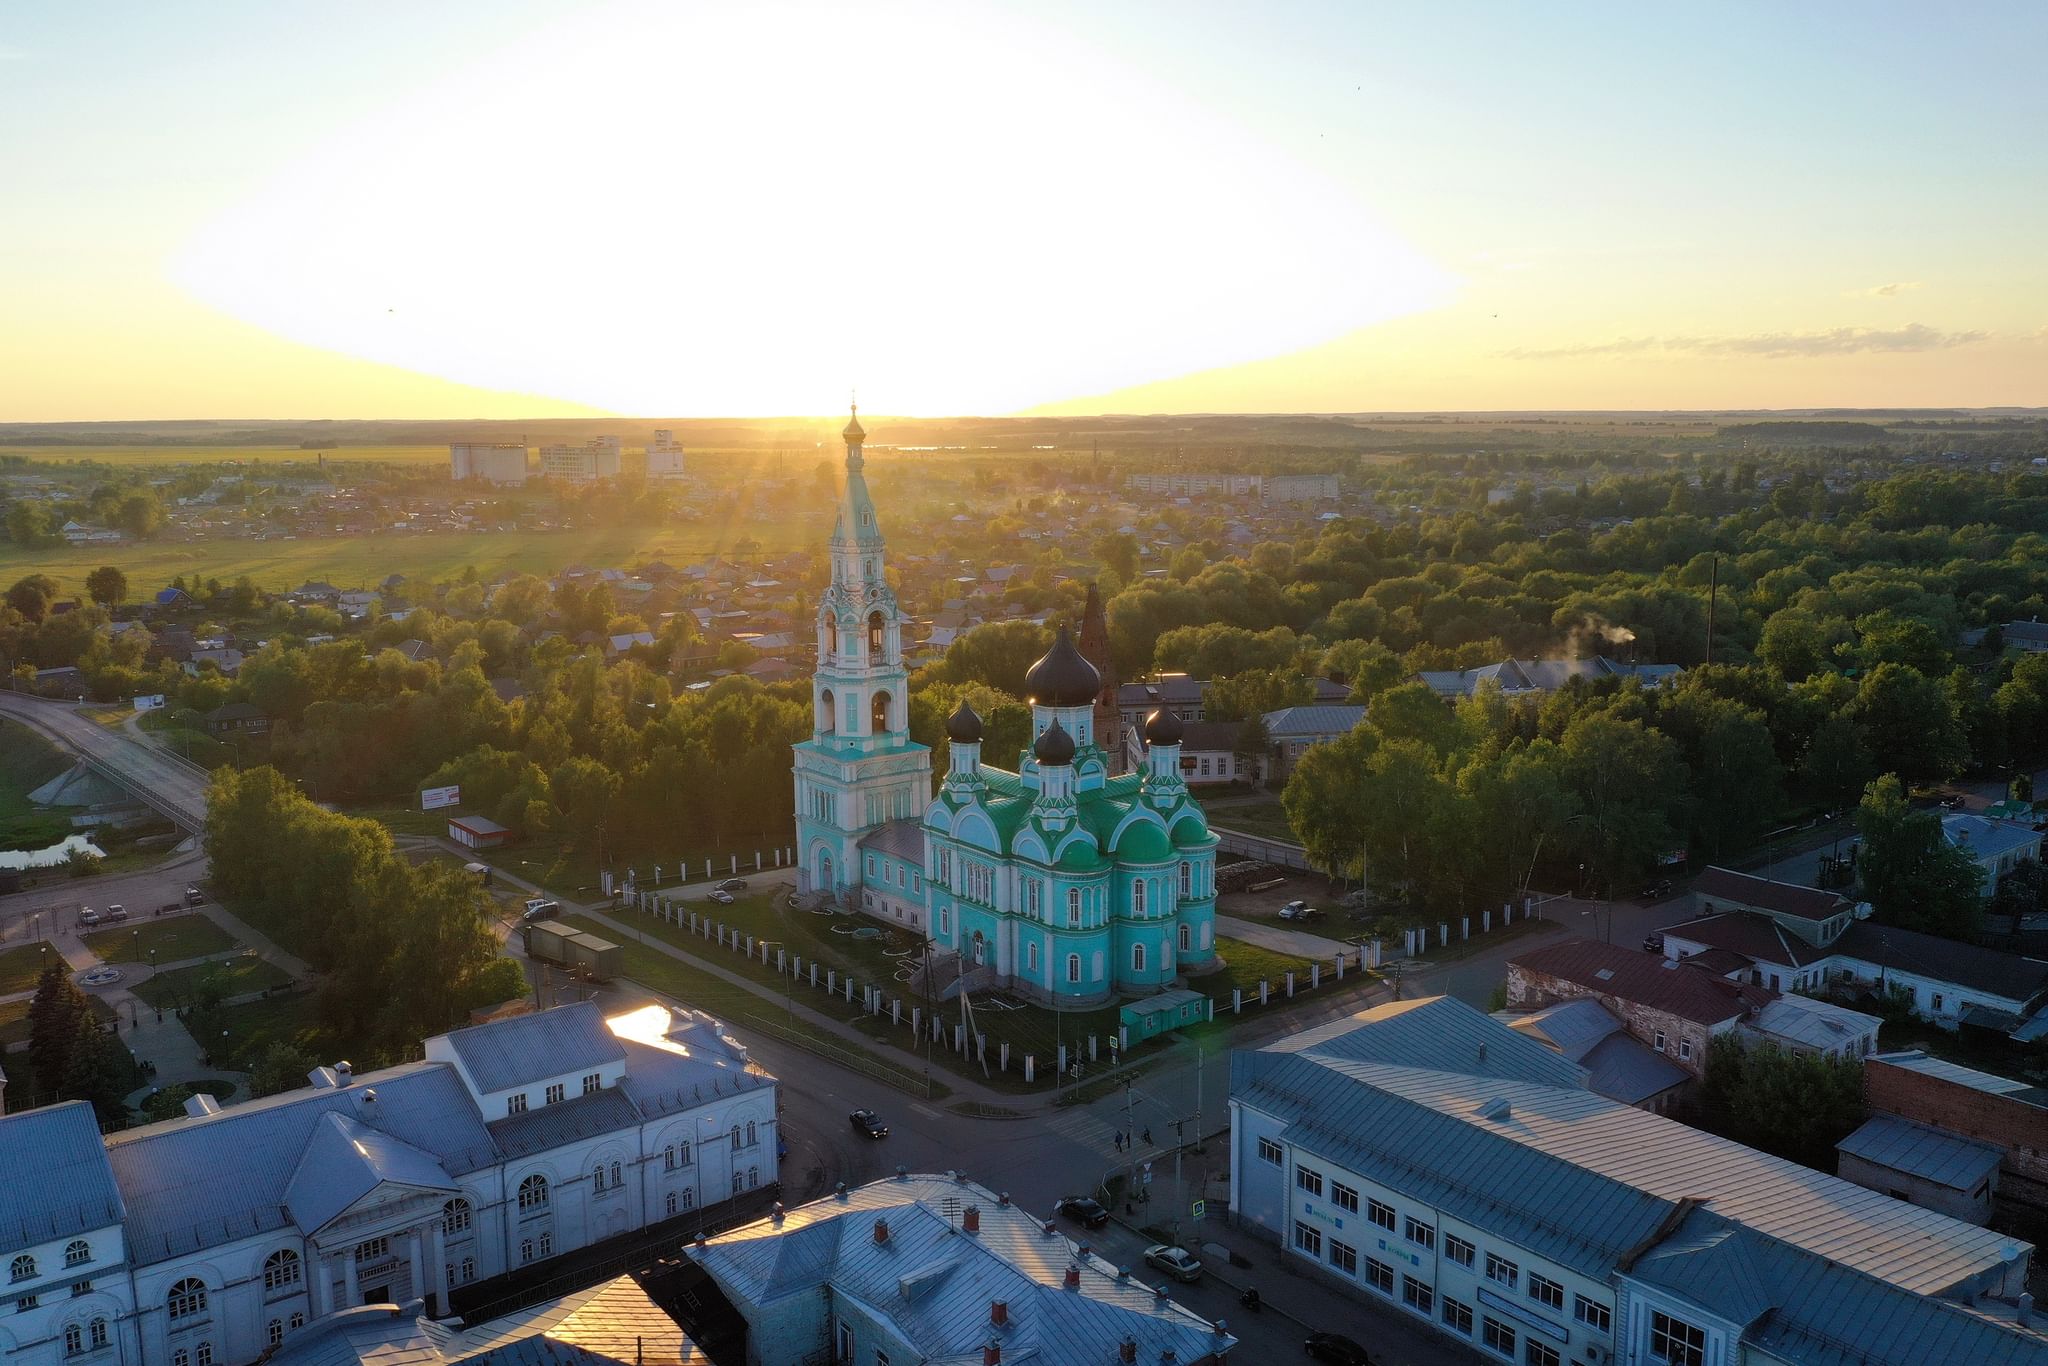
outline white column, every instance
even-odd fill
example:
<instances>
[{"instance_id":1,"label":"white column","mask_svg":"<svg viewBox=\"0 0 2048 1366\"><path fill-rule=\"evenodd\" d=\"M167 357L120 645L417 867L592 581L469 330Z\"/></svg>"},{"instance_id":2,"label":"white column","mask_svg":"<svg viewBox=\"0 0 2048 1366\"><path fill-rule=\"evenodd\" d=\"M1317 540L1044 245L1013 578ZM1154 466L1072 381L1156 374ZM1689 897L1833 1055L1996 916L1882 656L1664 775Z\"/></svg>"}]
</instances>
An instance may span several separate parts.
<instances>
[{"instance_id":1,"label":"white column","mask_svg":"<svg viewBox=\"0 0 2048 1366\"><path fill-rule=\"evenodd\" d=\"M312 1271L315 1279L314 1290L314 1306L316 1317L331 1313L335 1309L333 1288L334 1270L326 1253L316 1253L312 1259Z\"/></svg>"},{"instance_id":2,"label":"white column","mask_svg":"<svg viewBox=\"0 0 2048 1366\"><path fill-rule=\"evenodd\" d=\"M448 1311L447 1295L450 1287L447 1280L444 1226L440 1218L436 1218L428 1225L428 1254L429 1260L427 1284L434 1296L434 1308L444 1316Z\"/></svg>"},{"instance_id":3,"label":"white column","mask_svg":"<svg viewBox=\"0 0 2048 1366\"><path fill-rule=\"evenodd\" d=\"M416 1227L407 1234L408 1258L411 1272L409 1289L412 1296L424 1297L430 1289L429 1274L424 1258L423 1236L421 1230Z\"/></svg>"},{"instance_id":4,"label":"white column","mask_svg":"<svg viewBox=\"0 0 2048 1366\"><path fill-rule=\"evenodd\" d=\"M358 1280L356 1259L352 1247L339 1254L343 1260L344 1282L344 1299L343 1308L352 1308L358 1306L362 1297Z\"/></svg>"}]
</instances>

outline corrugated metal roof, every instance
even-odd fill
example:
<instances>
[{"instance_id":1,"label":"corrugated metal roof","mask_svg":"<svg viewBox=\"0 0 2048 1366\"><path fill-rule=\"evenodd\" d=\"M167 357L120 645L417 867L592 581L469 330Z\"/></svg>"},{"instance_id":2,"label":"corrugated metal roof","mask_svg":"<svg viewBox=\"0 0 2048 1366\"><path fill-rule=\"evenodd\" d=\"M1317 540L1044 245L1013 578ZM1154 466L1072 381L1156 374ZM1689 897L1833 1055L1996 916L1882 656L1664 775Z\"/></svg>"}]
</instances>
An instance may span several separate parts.
<instances>
[{"instance_id":1,"label":"corrugated metal roof","mask_svg":"<svg viewBox=\"0 0 2048 1366\"><path fill-rule=\"evenodd\" d=\"M1762 1008L1745 1026L1775 1040L1823 1051L1838 1051L1861 1037L1875 1038L1881 1022L1877 1017L1811 998L1792 995L1777 997Z\"/></svg>"},{"instance_id":2,"label":"corrugated metal roof","mask_svg":"<svg viewBox=\"0 0 2048 1366\"><path fill-rule=\"evenodd\" d=\"M125 1202L131 1259L145 1265L290 1223L286 1195L322 1117L336 1111L432 1155L448 1176L458 1177L496 1162L496 1150L459 1078L446 1064L419 1063L359 1076L349 1088L302 1089L225 1108L216 1115L175 1119L106 1136L106 1155Z\"/></svg>"},{"instance_id":3,"label":"corrugated metal roof","mask_svg":"<svg viewBox=\"0 0 2048 1366\"><path fill-rule=\"evenodd\" d=\"M1837 892L1774 880L1715 866L1707 869L1695 880L1692 890L1696 895L1713 898L1736 905L1770 910L1815 922L1821 922L1850 910L1852 904Z\"/></svg>"},{"instance_id":4,"label":"corrugated metal roof","mask_svg":"<svg viewBox=\"0 0 2048 1366\"><path fill-rule=\"evenodd\" d=\"M125 1216L123 1201L104 1151L94 1112L88 1103L76 1101L8 1115L0 1121L0 1180L0 1242L19 1248L121 1223Z\"/></svg>"},{"instance_id":5,"label":"corrugated metal roof","mask_svg":"<svg viewBox=\"0 0 2048 1366\"><path fill-rule=\"evenodd\" d=\"M2003 1156L1997 1148L1907 1120L1878 1115L1836 1144L1839 1152L1956 1190L1970 1192L1997 1170Z\"/></svg>"},{"instance_id":6,"label":"corrugated metal roof","mask_svg":"<svg viewBox=\"0 0 2048 1366\"><path fill-rule=\"evenodd\" d=\"M452 1193L459 1189L433 1156L340 1112L329 1110L316 1122L294 1176L285 1190L284 1204L299 1229L311 1235L383 1183L390 1182L406 1186Z\"/></svg>"},{"instance_id":7,"label":"corrugated metal roof","mask_svg":"<svg viewBox=\"0 0 2048 1366\"><path fill-rule=\"evenodd\" d=\"M1626 1033L1618 1033L1600 1042L1579 1061L1588 1069L1588 1087L1598 1094L1627 1105L1636 1105L1692 1080L1692 1073Z\"/></svg>"},{"instance_id":8,"label":"corrugated metal roof","mask_svg":"<svg viewBox=\"0 0 2048 1366\"><path fill-rule=\"evenodd\" d=\"M1139 1360L1153 1363L1170 1347L1183 1362L1226 1350L1235 1340L1135 1279L1124 1280L1100 1257L1078 1258L1072 1243L979 1185L936 1175L877 1182L788 1211L779 1225L770 1220L742 1227L690 1252L736 1301L757 1305L831 1285L833 1296L857 1301L909 1340L925 1361L980 1360L981 1347L992 1338L1001 1343L1005 1360L1027 1360L1047 1366L1099 1366L1128 1334L1139 1343ZM979 1209L980 1233L960 1232L960 1211L969 1204ZM1061 1286L1069 1263L1082 1266L1078 1292ZM990 1305L1004 1300L1009 1321L999 1328L991 1323ZM876 1222L887 1222L887 1240L875 1241Z\"/></svg>"},{"instance_id":9,"label":"corrugated metal roof","mask_svg":"<svg viewBox=\"0 0 2048 1366\"><path fill-rule=\"evenodd\" d=\"M1380 1062L1457 1072L1465 1075L1527 1081L1576 1090L1583 1085L1585 1071L1537 1041L1526 1038L1449 997L1428 997L1382 1005L1272 1043L1266 1052L1311 1052L1323 1057Z\"/></svg>"},{"instance_id":10,"label":"corrugated metal roof","mask_svg":"<svg viewBox=\"0 0 2048 1366\"><path fill-rule=\"evenodd\" d=\"M1768 993L1686 965L1681 962L1631 948L1585 939L1572 939L1529 950L1510 958L1510 968L1554 978L1594 993L1638 1004L1701 1024L1713 1025L1747 1016L1753 1008L1768 999Z\"/></svg>"},{"instance_id":11,"label":"corrugated metal roof","mask_svg":"<svg viewBox=\"0 0 2048 1366\"><path fill-rule=\"evenodd\" d=\"M1497 1012L1493 1017L1518 1032L1542 1039L1551 1047L1573 1061L1578 1062L1599 1043L1622 1029L1621 1023L1599 1002L1590 998L1578 998L1526 1012Z\"/></svg>"},{"instance_id":12,"label":"corrugated metal roof","mask_svg":"<svg viewBox=\"0 0 2048 1366\"><path fill-rule=\"evenodd\" d=\"M579 1140L637 1126L639 1116L629 1097L616 1086L526 1110L522 1113L489 1121L487 1127L504 1157L515 1158L553 1149Z\"/></svg>"},{"instance_id":13,"label":"corrugated metal roof","mask_svg":"<svg viewBox=\"0 0 2048 1366\"><path fill-rule=\"evenodd\" d=\"M453 1031L444 1036L479 1093L486 1094L513 1089L623 1061L624 1052L604 1022L603 1013L594 1002L583 1002Z\"/></svg>"},{"instance_id":14,"label":"corrugated metal roof","mask_svg":"<svg viewBox=\"0 0 2048 1366\"><path fill-rule=\"evenodd\" d=\"M2034 1090L2030 1083L1971 1069L1934 1057L1918 1049L1891 1053L1875 1054L1866 1062L1900 1068L1991 1094L2010 1095Z\"/></svg>"},{"instance_id":15,"label":"corrugated metal roof","mask_svg":"<svg viewBox=\"0 0 2048 1366\"><path fill-rule=\"evenodd\" d=\"M1446 1067L1355 1060L1299 1043L1319 1030L1266 1049L1233 1055L1233 1097L1290 1120L1300 1117L1317 1145L1371 1156L1410 1185L1421 1175L1451 1183L1473 1199L1507 1172L1505 1210L1540 1227L1554 1227L1556 1239L1598 1247L1631 1198L1669 1205L1686 1198L1710 1201L1712 1210L1747 1227L1918 1294L1939 1294L2008 1264L2022 1246L2015 1241L1580 1089L1460 1073ZM1532 1049L1542 1047L1450 998L1436 998L1445 1033L1461 1011L1468 1036L1480 1026ZM1480 1118L1479 1110L1493 1100L1507 1100L1510 1113L1498 1122ZM1261 1076L1280 1079L1240 1095L1240 1071L1248 1088ZM1282 1076L1268 1060L1291 1058L1298 1066ZM1488 1211L1480 1222L1496 1222L1501 1215ZM1583 1252L1570 1265L1587 1265Z\"/></svg>"},{"instance_id":16,"label":"corrugated metal roof","mask_svg":"<svg viewBox=\"0 0 2048 1366\"><path fill-rule=\"evenodd\" d=\"M1367 711L1366 706L1343 704L1308 704L1288 707L1265 713L1262 719L1271 738L1278 739L1294 737L1342 734L1351 730L1363 720Z\"/></svg>"}]
</instances>

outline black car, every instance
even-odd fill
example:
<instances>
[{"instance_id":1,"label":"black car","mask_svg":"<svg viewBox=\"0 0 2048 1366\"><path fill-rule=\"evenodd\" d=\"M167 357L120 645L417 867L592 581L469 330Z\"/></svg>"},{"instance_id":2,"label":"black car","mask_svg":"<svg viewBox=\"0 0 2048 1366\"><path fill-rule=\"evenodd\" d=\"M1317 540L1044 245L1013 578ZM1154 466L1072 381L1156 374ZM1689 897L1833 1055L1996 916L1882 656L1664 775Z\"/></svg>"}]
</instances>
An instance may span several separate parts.
<instances>
[{"instance_id":1,"label":"black car","mask_svg":"<svg viewBox=\"0 0 2048 1366\"><path fill-rule=\"evenodd\" d=\"M1307 1354L1314 1360L1335 1363L1339 1366L1371 1366L1371 1360L1366 1350L1355 1341L1341 1334L1318 1332L1309 1336L1304 1344Z\"/></svg>"},{"instance_id":2,"label":"black car","mask_svg":"<svg viewBox=\"0 0 2048 1366\"><path fill-rule=\"evenodd\" d=\"M745 890L748 885L745 879L730 877L716 884L716 889L731 892Z\"/></svg>"},{"instance_id":3,"label":"black car","mask_svg":"<svg viewBox=\"0 0 2048 1366\"><path fill-rule=\"evenodd\" d=\"M1062 1197L1053 1203L1053 1213L1073 1219L1088 1228L1100 1228L1108 1223L1110 1216L1106 1208L1093 1198L1085 1197Z\"/></svg>"},{"instance_id":4,"label":"black car","mask_svg":"<svg viewBox=\"0 0 2048 1366\"><path fill-rule=\"evenodd\" d=\"M1664 935L1660 932L1653 932L1645 936L1641 946L1645 952L1663 954L1665 945Z\"/></svg>"},{"instance_id":5,"label":"black car","mask_svg":"<svg viewBox=\"0 0 2048 1366\"><path fill-rule=\"evenodd\" d=\"M889 1135L889 1129L874 1111L864 1108L853 1111L849 1116L850 1125L857 1134L870 1139L880 1139Z\"/></svg>"}]
</instances>

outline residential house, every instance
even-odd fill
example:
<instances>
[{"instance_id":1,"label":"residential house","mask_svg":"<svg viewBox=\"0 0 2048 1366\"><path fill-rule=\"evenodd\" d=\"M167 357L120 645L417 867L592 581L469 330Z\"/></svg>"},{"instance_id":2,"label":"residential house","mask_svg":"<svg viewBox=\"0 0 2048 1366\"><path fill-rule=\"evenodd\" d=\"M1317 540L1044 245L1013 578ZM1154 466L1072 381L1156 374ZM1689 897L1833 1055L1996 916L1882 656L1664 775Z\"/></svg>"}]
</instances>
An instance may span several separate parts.
<instances>
[{"instance_id":1,"label":"residential house","mask_svg":"<svg viewBox=\"0 0 2048 1366\"><path fill-rule=\"evenodd\" d=\"M1270 743L1267 776L1276 782L1285 781L1307 749L1346 734L1364 720L1367 710L1363 705L1335 704L1311 704L1283 708L1263 714L1263 719Z\"/></svg>"},{"instance_id":2,"label":"residential house","mask_svg":"<svg viewBox=\"0 0 2048 1366\"><path fill-rule=\"evenodd\" d=\"M1958 811L1945 814L1941 820L1944 842L1968 854L1977 865L1982 875L1981 890L1988 895L2006 875L2024 862L2039 862L2043 833L2027 823L1994 819L1978 814Z\"/></svg>"},{"instance_id":3,"label":"residential house","mask_svg":"<svg viewBox=\"0 0 2048 1366\"><path fill-rule=\"evenodd\" d=\"M1184 723L1180 753L1180 768L1184 783L1190 787L1216 786L1237 782L1255 782L1264 776L1264 755L1240 755L1236 749L1244 727L1242 722L1203 722ZM1142 725L1123 731L1123 772L1143 771L1149 747Z\"/></svg>"},{"instance_id":4,"label":"residential house","mask_svg":"<svg viewBox=\"0 0 2048 1366\"><path fill-rule=\"evenodd\" d=\"M2033 653L2048 651L2048 625L2035 617L2025 621L2011 621L1998 628L2004 648ZM1971 648L1981 647L1987 636L1987 628L1978 628L1961 632L1960 643Z\"/></svg>"},{"instance_id":5,"label":"residential house","mask_svg":"<svg viewBox=\"0 0 2048 1366\"><path fill-rule=\"evenodd\" d=\"M1587 1087L1596 1093L1626 1105L1662 1113L1687 1092L1695 1075L1634 1037L1619 1018L1593 997L1580 997L1522 1012L1498 1011L1493 1017L1517 1032L1538 1041L1587 1070Z\"/></svg>"},{"instance_id":6,"label":"residential house","mask_svg":"<svg viewBox=\"0 0 2048 1366\"><path fill-rule=\"evenodd\" d=\"M271 720L262 710L246 702L231 702L218 707L204 714L201 719L204 730L211 736L221 739L244 735L266 734L270 728Z\"/></svg>"},{"instance_id":7,"label":"residential house","mask_svg":"<svg viewBox=\"0 0 2048 1366\"><path fill-rule=\"evenodd\" d=\"M1497 664L1462 670L1420 672L1415 676L1448 703L1473 697L1487 687L1495 687L1506 697L1543 695L1560 690L1573 680L1634 679L1646 687L1662 687L1682 673L1682 666L1615 661L1603 655L1588 659L1506 660Z\"/></svg>"},{"instance_id":8,"label":"residential house","mask_svg":"<svg viewBox=\"0 0 2048 1366\"><path fill-rule=\"evenodd\" d=\"M1550 1366L1611 1361L1629 1366L1783 1366L1822 1360L1866 1366L1926 1366L1926 1362L2039 1363L2048 1359L2048 1327L2024 1299L2033 1247L1592 1093L1582 1067L1451 997L1395 1002L1231 1056L1229 1165L1234 1219L1274 1240L1288 1268L1340 1293L1369 1300L1493 1359Z\"/></svg>"},{"instance_id":9,"label":"residential house","mask_svg":"<svg viewBox=\"0 0 2048 1366\"><path fill-rule=\"evenodd\" d=\"M712 1282L699 1300L721 1299L737 1309L748 1325L748 1366L810 1366L814 1363L1027 1363L1031 1366L1094 1366L1122 1362L1220 1366L1235 1341L1221 1322L1211 1323L1064 1236L1051 1220L1042 1220L961 1174L911 1175L899 1168L899 1175L836 1193L711 1238L701 1236L683 1252Z\"/></svg>"}]
</instances>

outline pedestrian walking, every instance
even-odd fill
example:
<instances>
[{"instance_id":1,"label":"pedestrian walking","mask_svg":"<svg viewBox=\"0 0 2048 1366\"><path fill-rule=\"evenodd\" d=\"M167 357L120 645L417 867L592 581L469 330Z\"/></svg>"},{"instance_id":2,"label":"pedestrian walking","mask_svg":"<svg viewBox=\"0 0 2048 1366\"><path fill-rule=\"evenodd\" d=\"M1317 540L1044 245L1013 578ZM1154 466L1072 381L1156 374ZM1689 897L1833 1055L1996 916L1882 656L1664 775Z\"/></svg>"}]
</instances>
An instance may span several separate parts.
<instances>
[{"instance_id":1,"label":"pedestrian walking","mask_svg":"<svg viewBox=\"0 0 2048 1366\"><path fill-rule=\"evenodd\" d=\"M1142 1132L1142 1139L1148 1146L1153 1144L1153 1138L1148 1125Z\"/></svg>"}]
</instances>

